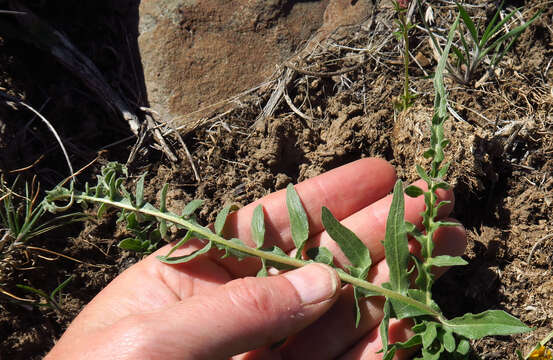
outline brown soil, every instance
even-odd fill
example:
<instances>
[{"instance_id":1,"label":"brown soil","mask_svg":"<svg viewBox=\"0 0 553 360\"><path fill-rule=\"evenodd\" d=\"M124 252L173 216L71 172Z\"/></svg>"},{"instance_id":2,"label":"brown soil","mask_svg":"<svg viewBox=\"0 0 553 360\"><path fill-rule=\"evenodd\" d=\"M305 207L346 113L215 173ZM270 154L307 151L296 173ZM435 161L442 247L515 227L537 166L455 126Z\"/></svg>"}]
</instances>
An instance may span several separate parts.
<instances>
[{"instance_id":1,"label":"brown soil","mask_svg":"<svg viewBox=\"0 0 553 360\"><path fill-rule=\"evenodd\" d=\"M267 87L242 98L232 111L206 119L182 133L202 180L196 183L194 173L176 139L168 139L181 160L174 164L155 151L142 151L131 165L132 177L148 171L147 196L154 201L163 183L170 183L168 207L176 211L194 197L207 200L201 214L202 221L211 221L224 203L233 202L244 205L271 192L362 157L377 156L391 161L405 181L415 180L414 164L424 164L422 153L428 143L428 121L432 114L433 88L430 76L436 64L425 32L415 28L411 35L411 48L422 66L411 64L411 86L418 94L413 107L399 115L392 105L402 90L400 47L390 33L394 11L381 7L367 23L340 28L296 66L313 72L330 72L353 66L353 71L333 76L313 76L295 72L287 90L294 105L305 115L301 117L283 100L272 116L259 126L252 126L275 87ZM506 310L537 330L528 335L488 338L474 343L475 352L483 359L515 359L515 349L526 351L553 328L553 289L552 270L553 238L546 238L553 230L553 93L553 68L549 67L553 49L553 31L550 24L553 8L537 1L517 2L525 7L524 18L529 18L540 6L546 10L539 20L527 30L497 68L496 74L476 86L485 73L483 66L468 86L447 80L450 104L457 117L451 116L444 130L452 143L446 153L452 164L447 180L455 187L456 203L454 216L463 222L468 232L467 266L450 270L434 287L438 301L449 317L493 308ZM137 256L119 250L116 244L125 234L112 213L98 221L66 228L32 240L28 245L55 251L79 260L82 264L35 249L17 248L0 258L0 287L18 296L32 298L14 285L21 283L50 291L71 274L75 277L63 294L63 312L12 303L6 296L0 298L0 359L40 359L84 304L120 272L138 260ZM55 119L62 135L77 145L70 148L76 167L93 159L97 150L126 135L123 125L114 132L112 124L79 89L79 84L58 65L31 46L7 38L0 41L0 86L37 104L52 98L42 112ZM0 149L3 155L1 164L4 171L32 163L43 152L48 156L27 174L37 171L46 188L67 173L57 151L39 124L24 128L31 115L1 105L0 110ZM109 160L125 161L129 150L128 143L110 149L93 168L83 175L83 180L92 179L102 163ZM433 5L438 28L449 28L454 8L441 2ZM75 41L88 49L100 40L81 31ZM476 16L489 17L494 7L481 5L470 9ZM101 7L93 11L106 15L104 22L121 15ZM66 25L66 31L71 34L69 22L44 11L44 16ZM117 50L121 42L113 35L101 38ZM115 72L105 75L123 85L129 80ZM42 71L36 70L37 58L41 58ZM24 149L19 137L28 136ZM92 59L99 55L89 52Z\"/></svg>"}]
</instances>

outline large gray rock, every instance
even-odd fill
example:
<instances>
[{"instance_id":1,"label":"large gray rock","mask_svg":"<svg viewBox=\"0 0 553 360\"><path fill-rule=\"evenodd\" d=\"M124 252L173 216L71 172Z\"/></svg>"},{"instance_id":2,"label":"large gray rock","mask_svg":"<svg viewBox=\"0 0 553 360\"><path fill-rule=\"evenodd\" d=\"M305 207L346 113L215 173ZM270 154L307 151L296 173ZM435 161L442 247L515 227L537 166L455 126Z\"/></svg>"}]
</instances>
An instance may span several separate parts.
<instances>
[{"instance_id":1,"label":"large gray rock","mask_svg":"<svg viewBox=\"0 0 553 360\"><path fill-rule=\"evenodd\" d=\"M160 113L166 121L198 110L248 89L264 81L275 71L275 66L288 58L319 30L321 36L344 23L353 23L365 17L368 11L368 0L327 0L313 1L271 0L142 0L140 6L139 43L149 100L151 107Z\"/></svg>"}]
</instances>

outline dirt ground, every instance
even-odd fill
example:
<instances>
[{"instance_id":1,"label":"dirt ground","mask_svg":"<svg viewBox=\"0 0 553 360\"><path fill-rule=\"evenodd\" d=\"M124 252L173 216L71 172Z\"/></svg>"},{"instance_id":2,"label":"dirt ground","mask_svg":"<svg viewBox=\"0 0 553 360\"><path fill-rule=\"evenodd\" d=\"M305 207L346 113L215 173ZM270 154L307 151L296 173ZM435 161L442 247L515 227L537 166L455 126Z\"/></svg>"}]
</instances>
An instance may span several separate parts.
<instances>
[{"instance_id":1,"label":"dirt ground","mask_svg":"<svg viewBox=\"0 0 553 360\"><path fill-rule=\"evenodd\" d=\"M436 61L426 32L418 27L411 31L410 48L417 62L410 62L411 88L417 95L414 106L400 114L393 108L402 88L401 47L392 35L394 12L387 7L377 7L372 17L360 25L343 27L294 62L295 71L283 65L274 82L235 101L231 110L215 114L180 130L201 179L197 181L187 156L176 136L167 135L167 141L180 160L172 162L150 142L145 142L130 165L131 181L148 170L146 197L155 199L163 184L169 182L168 207L176 211L193 198L206 200L200 219L209 222L224 203L233 202L244 205L267 194L359 158L374 156L385 158L394 164L402 180L416 180L415 164L424 164L422 153L429 141L427 122L432 114L433 90L431 77ZM474 342L474 353L483 359L515 359L515 349L526 351L553 329L553 213L553 105L553 9L550 2L530 0L510 2L506 6L524 6L520 16L527 20L541 8L545 12L522 36L488 77L485 64L467 85L446 79L451 116L444 130L452 142L446 153L452 164L447 180L454 186L456 201L454 216L466 226L469 242L465 258L470 265L452 269L435 284L436 299L448 316L491 309L504 309L537 330L527 335L488 338ZM117 248L116 243L126 236L122 227L117 224L114 212L98 221L73 225L31 240L27 245L2 254L0 261L0 289L20 297L33 297L15 286L20 283L51 291L71 274L74 278L64 291L61 311L16 303L4 294L0 296L0 359L40 359L81 308L115 276L140 258ZM82 167L101 153L98 160L81 175L83 182L94 177L101 165L108 161L126 162L135 140L113 144L132 135L123 121L116 121L66 69L28 42L0 33L0 92L33 103L53 123L67 143L75 169ZM21 174L30 179L36 173L44 189L51 187L68 172L46 128L28 112L0 102L0 165L7 178L14 179L9 171L34 163L42 153L45 158ZM128 90L136 78L126 78L109 66L113 65L103 46L109 46L118 54L125 48L109 24L123 15L116 9L98 6L87 9L91 14L101 14L104 23L90 24L90 18L61 17L55 9L35 8L41 16L63 28L93 61L97 62L112 86L137 106L145 104L140 92ZM282 99L271 116L263 120L257 118L287 71L291 76L285 91L295 109ZM436 28L444 34L454 20L454 3L432 1ZM496 4L473 0L470 13L483 20L491 18ZM73 8L68 13L81 14L81 9ZM413 20L420 25L420 18L415 12ZM351 71L328 75L351 67Z\"/></svg>"}]
</instances>

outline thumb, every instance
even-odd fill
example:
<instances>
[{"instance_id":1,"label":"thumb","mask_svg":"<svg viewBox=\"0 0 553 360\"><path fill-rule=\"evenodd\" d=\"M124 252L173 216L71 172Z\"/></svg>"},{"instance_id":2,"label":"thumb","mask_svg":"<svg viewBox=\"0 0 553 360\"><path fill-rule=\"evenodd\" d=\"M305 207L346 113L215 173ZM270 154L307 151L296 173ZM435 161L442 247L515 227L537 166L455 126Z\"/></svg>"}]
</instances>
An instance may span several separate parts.
<instances>
[{"instance_id":1,"label":"thumb","mask_svg":"<svg viewBox=\"0 0 553 360\"><path fill-rule=\"evenodd\" d=\"M166 359L211 359L224 358L274 343L297 332L316 320L330 308L336 299L340 285L339 277L332 268L321 264L311 264L275 277L237 279L217 288L211 295L194 296L160 312L148 316L155 325L148 328L154 338L148 350L156 349L156 357Z\"/></svg>"}]
</instances>

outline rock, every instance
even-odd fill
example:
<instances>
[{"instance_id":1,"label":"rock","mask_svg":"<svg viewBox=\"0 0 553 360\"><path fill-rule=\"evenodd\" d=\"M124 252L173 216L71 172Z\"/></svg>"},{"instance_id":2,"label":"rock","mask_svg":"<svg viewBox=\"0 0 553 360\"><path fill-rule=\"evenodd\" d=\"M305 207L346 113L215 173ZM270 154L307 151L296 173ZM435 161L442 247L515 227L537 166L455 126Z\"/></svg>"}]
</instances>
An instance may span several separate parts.
<instances>
[{"instance_id":1,"label":"rock","mask_svg":"<svg viewBox=\"0 0 553 360\"><path fill-rule=\"evenodd\" d=\"M276 67L292 55L319 30L318 37L325 37L340 25L356 23L366 17L370 6L368 0L327 0L304 2L289 0L238 0L234 1L212 0L142 0L140 6L139 44L150 106L162 115L163 119L168 120L200 110L262 83L275 71ZM198 112L205 116L207 112Z\"/></svg>"}]
</instances>

